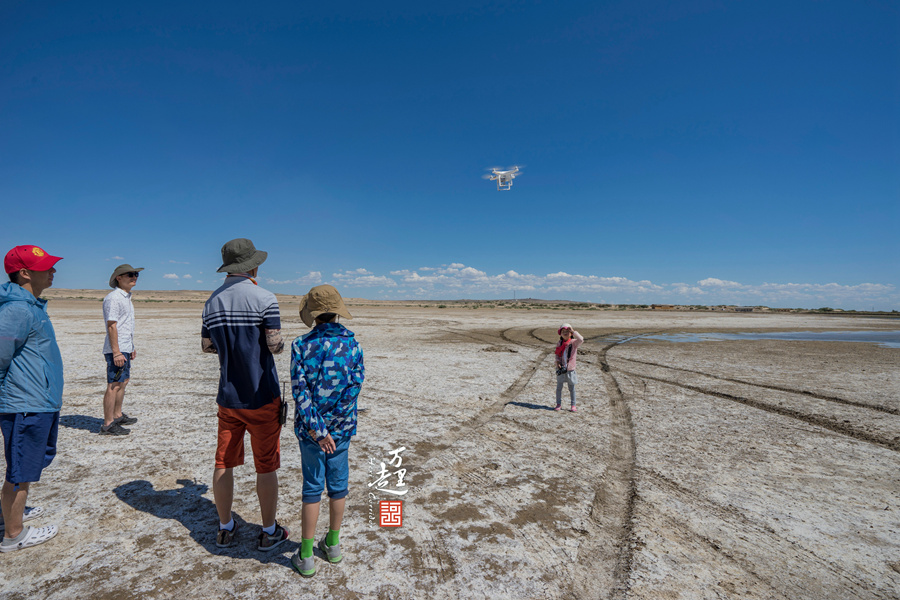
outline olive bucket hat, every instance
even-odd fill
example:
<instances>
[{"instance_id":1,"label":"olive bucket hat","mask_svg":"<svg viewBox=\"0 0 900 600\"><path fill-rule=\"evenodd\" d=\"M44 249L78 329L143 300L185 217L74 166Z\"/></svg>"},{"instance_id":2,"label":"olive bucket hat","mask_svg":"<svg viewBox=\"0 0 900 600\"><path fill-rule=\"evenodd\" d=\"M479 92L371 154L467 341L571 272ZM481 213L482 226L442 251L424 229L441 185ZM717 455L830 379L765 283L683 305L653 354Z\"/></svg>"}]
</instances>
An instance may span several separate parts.
<instances>
[{"instance_id":1,"label":"olive bucket hat","mask_svg":"<svg viewBox=\"0 0 900 600\"><path fill-rule=\"evenodd\" d=\"M320 315L328 313L334 313L348 319L353 319L346 307L339 292L332 285L324 284L312 288L307 295L303 296L300 301L300 317L307 326L312 327L314 323L314 319Z\"/></svg>"},{"instance_id":2,"label":"olive bucket hat","mask_svg":"<svg viewBox=\"0 0 900 600\"><path fill-rule=\"evenodd\" d=\"M222 248L221 252L223 261L223 265L216 272L237 273L243 273L249 271L263 263L267 257L267 252L257 250L251 240L243 238L238 238L227 242Z\"/></svg>"},{"instance_id":3,"label":"olive bucket hat","mask_svg":"<svg viewBox=\"0 0 900 600\"><path fill-rule=\"evenodd\" d=\"M139 272L145 269L143 268L135 268L128 264L122 264L115 268L115 269L109 280L109 285L112 289L117 287L117 277L125 273L134 272Z\"/></svg>"}]
</instances>

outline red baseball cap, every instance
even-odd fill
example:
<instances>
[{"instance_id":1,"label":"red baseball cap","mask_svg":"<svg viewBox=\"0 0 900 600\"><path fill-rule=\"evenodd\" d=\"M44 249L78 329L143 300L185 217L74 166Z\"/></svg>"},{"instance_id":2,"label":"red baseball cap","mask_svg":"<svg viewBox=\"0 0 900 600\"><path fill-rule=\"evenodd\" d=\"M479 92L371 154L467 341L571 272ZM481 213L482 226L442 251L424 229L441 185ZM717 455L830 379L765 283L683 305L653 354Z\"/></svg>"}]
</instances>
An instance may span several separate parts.
<instances>
[{"instance_id":1,"label":"red baseball cap","mask_svg":"<svg viewBox=\"0 0 900 600\"><path fill-rule=\"evenodd\" d=\"M22 246L16 246L7 253L4 260L4 267L7 274L17 271L23 268L35 271L46 271L52 268L62 257L52 256L39 247L31 245L24 245Z\"/></svg>"}]
</instances>

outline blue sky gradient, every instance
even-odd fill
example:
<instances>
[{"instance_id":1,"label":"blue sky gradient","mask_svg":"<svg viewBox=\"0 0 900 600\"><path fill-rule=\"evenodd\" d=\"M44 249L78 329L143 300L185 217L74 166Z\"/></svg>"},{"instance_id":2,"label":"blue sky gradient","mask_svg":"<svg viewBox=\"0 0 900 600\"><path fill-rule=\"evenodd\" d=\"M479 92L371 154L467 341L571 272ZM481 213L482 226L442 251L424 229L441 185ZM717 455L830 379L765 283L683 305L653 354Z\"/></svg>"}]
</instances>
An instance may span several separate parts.
<instances>
[{"instance_id":1,"label":"blue sky gradient","mask_svg":"<svg viewBox=\"0 0 900 600\"><path fill-rule=\"evenodd\" d=\"M900 5L894 2L592 2L463 3L232 3L5 3L0 6L0 194L3 248L34 243L61 257L56 287L103 288L115 263L146 267L138 289L213 289L221 282L219 249L227 239L246 236L271 255L260 271L262 284L280 293L304 293L314 283L332 282L347 296L378 298L538 298L640 303L761 304L776 306L900 309ZM509 193L480 178L487 166L526 165Z\"/></svg>"}]
</instances>

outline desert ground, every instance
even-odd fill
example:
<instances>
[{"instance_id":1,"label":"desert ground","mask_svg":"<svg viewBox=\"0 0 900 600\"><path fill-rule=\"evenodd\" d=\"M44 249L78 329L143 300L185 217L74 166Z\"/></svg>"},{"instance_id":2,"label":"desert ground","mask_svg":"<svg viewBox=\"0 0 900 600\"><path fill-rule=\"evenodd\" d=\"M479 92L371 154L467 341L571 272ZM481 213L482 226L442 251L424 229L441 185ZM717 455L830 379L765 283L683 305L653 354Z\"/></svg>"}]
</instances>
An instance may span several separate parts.
<instances>
[{"instance_id":1,"label":"desert ground","mask_svg":"<svg viewBox=\"0 0 900 600\"><path fill-rule=\"evenodd\" d=\"M678 343L646 340L645 333L900 330L900 319L783 314L443 308L349 302L355 318L347 323L365 349L366 379L360 398L358 434L351 445L350 493L342 533L343 562L332 566L317 553L317 576L304 580L289 567L300 538L300 456L291 420L282 432L279 521L291 530L291 540L270 555L254 548L260 522L251 455L236 471L235 514L242 527L236 548L215 548L216 515L210 488L216 439L217 357L200 353L200 315L204 294L167 296L136 291L137 352L124 408L139 420L128 437L99 436L104 376L101 296L51 300L50 311L66 365L58 457L32 489L28 504L43 506L47 514L32 524L59 524L60 535L40 547L0 555L0 597L5 599L236 598L540 598L842 600L900 598L900 350L866 343L753 340ZM554 411L553 345L562 322L570 322L586 339L577 359L579 412ZM282 299L283 333L288 341L306 332L293 298ZM378 500L403 500L402 527L378 526ZM381 462L393 473L392 450L406 470L403 487L394 474L377 486ZM276 357L280 379L290 381L288 351ZM328 528L324 504L318 532Z\"/></svg>"}]
</instances>

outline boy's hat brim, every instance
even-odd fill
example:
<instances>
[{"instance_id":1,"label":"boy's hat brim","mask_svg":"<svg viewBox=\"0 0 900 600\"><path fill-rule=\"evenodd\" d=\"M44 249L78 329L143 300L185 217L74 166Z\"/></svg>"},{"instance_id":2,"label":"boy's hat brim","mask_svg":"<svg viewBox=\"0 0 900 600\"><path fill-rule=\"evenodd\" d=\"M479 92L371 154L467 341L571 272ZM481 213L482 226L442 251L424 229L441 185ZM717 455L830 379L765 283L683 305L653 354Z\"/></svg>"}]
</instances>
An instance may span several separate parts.
<instances>
[{"instance_id":1,"label":"boy's hat brim","mask_svg":"<svg viewBox=\"0 0 900 600\"><path fill-rule=\"evenodd\" d=\"M145 269L143 268L135 268L128 264L123 264L116 267L116 268L110 278L109 282L109 286L115 289L117 286L117 277L125 273L132 272L139 272Z\"/></svg>"},{"instance_id":2,"label":"boy's hat brim","mask_svg":"<svg viewBox=\"0 0 900 600\"><path fill-rule=\"evenodd\" d=\"M300 301L300 316L304 323L309 327L313 327L315 318L323 314L330 313L334 313L348 319L353 319L345 305L339 292L332 285L324 284L312 288L307 295L303 296Z\"/></svg>"}]
</instances>

